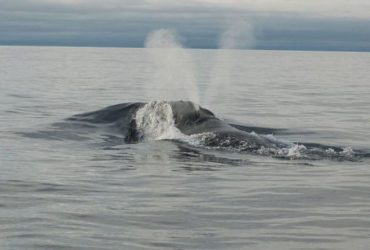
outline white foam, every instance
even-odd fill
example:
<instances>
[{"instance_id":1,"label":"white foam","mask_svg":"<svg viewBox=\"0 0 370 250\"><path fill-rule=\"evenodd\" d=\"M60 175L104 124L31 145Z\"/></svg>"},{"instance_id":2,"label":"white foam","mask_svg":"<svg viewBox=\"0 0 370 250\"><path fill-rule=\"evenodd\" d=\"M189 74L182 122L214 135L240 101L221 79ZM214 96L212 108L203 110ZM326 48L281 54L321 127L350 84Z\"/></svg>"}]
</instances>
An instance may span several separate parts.
<instances>
[{"instance_id":1,"label":"white foam","mask_svg":"<svg viewBox=\"0 0 370 250\"><path fill-rule=\"evenodd\" d=\"M326 149L325 152L329 155L335 155L336 153L336 151L334 149L330 148Z\"/></svg>"},{"instance_id":2,"label":"white foam","mask_svg":"<svg viewBox=\"0 0 370 250\"><path fill-rule=\"evenodd\" d=\"M188 135L183 134L176 126L172 108L169 102L165 101L153 101L146 104L137 111L134 118L136 122L137 129L139 134L139 138L144 141L165 140L178 140L196 147L201 147L237 151L251 151L251 145L246 141L239 141L237 145L233 145L232 138L227 137L219 140L216 138L217 145L207 146L209 140L213 140L217 135L210 132ZM308 148L302 144L284 143L287 145L281 148L273 147L266 147L262 146L258 149L252 149L252 152L266 156L273 156L281 158L292 159L323 158L352 159L354 155L352 148L348 147L339 152L331 148L326 149L314 148ZM271 135L263 136L273 142L279 143L283 142ZM262 136L253 132L249 134L257 137Z\"/></svg>"},{"instance_id":3,"label":"white foam","mask_svg":"<svg viewBox=\"0 0 370 250\"><path fill-rule=\"evenodd\" d=\"M352 148L350 147L345 147L341 153L343 156L350 157L354 155L354 152Z\"/></svg>"},{"instance_id":4,"label":"white foam","mask_svg":"<svg viewBox=\"0 0 370 250\"><path fill-rule=\"evenodd\" d=\"M175 125L175 123L171 106L168 102L164 101L154 101L146 104L136 112L136 117L135 115L137 129L140 134L141 138L146 141L154 140L175 139L180 139L186 137Z\"/></svg>"},{"instance_id":5,"label":"white foam","mask_svg":"<svg viewBox=\"0 0 370 250\"><path fill-rule=\"evenodd\" d=\"M302 145L297 144L289 148L287 153L286 156L289 157L296 158L300 158L301 156L301 151L308 149L303 145Z\"/></svg>"},{"instance_id":6,"label":"white foam","mask_svg":"<svg viewBox=\"0 0 370 250\"><path fill-rule=\"evenodd\" d=\"M263 146L258 150L255 152L261 155L268 156L273 156L285 158L290 159L300 159L305 157L304 153L307 149L304 145L298 144L294 144L290 147L278 148L268 148Z\"/></svg>"},{"instance_id":7,"label":"white foam","mask_svg":"<svg viewBox=\"0 0 370 250\"><path fill-rule=\"evenodd\" d=\"M216 136L212 133L204 133L194 134L189 136L184 134L176 127L172 109L171 105L166 101L153 101L146 104L137 111L135 117L137 129L139 133L139 137L144 141L165 140L177 140L182 141L189 144L197 147L204 145L204 141L208 138Z\"/></svg>"}]
</instances>

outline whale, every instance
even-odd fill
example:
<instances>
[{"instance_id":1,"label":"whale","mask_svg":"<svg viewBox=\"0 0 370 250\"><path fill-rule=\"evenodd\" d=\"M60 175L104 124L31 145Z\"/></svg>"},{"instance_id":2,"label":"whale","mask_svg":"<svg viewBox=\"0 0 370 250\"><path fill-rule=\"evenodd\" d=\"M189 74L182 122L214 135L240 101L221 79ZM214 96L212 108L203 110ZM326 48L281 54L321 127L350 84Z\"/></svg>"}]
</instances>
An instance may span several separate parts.
<instances>
[{"instance_id":1,"label":"whale","mask_svg":"<svg viewBox=\"0 0 370 250\"><path fill-rule=\"evenodd\" d=\"M338 146L328 146L315 143L305 143L289 142L275 138L270 132L278 131L278 129L266 129L255 127L248 127L229 123L218 117L211 111L190 101L155 101L153 102L134 102L122 103L110 106L94 111L75 115L66 119L69 121L80 124L99 125L123 136L123 143L131 144L144 142L150 139L164 139L178 141L187 143L195 140L189 140L196 138L197 144L207 148L234 150L240 152L248 152L260 155L266 155L279 158L286 158L290 159L296 157L302 159L309 159L313 160L322 159L353 160L359 157L370 157L368 152L353 151L349 148L345 148ZM174 137L165 135L169 131L176 132ZM255 133L259 131L263 133Z\"/></svg>"},{"instance_id":2,"label":"whale","mask_svg":"<svg viewBox=\"0 0 370 250\"><path fill-rule=\"evenodd\" d=\"M218 118L209 110L197 105L190 101L171 101L166 102L171 106L174 124L184 135L190 135L207 133L212 135L204 140L204 145L208 146L239 147L243 145L245 150L256 150L262 147L271 148L279 148L284 146L288 146L288 144L260 136L254 133L248 133L230 125L226 122ZM123 134L126 143L139 143L142 137L140 134L135 117L136 112L146 104L142 102L137 102L133 103L125 103L109 106L100 110L76 115L68 119L72 121L86 122L98 124L106 124Z\"/></svg>"},{"instance_id":3,"label":"whale","mask_svg":"<svg viewBox=\"0 0 370 250\"><path fill-rule=\"evenodd\" d=\"M218 118L208 109L198 106L191 102L187 101L177 101L175 102L170 102L173 112L176 127L183 133L187 135L206 133L211 133L213 136L207 138L205 142L205 146L218 146L239 148L243 145L243 150L249 150L251 151L260 149L261 147L270 148L280 148L289 145L286 143L280 142L276 140L273 140L267 137L260 136L255 133L250 133L239 129Z\"/></svg>"}]
</instances>

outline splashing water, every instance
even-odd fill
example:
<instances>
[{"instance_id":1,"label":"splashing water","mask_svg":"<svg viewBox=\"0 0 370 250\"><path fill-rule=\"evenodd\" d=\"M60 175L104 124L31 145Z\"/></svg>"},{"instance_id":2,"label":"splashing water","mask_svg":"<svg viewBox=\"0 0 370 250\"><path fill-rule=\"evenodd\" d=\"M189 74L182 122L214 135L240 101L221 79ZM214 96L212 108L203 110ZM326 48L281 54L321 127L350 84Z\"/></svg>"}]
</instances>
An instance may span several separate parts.
<instances>
[{"instance_id":1,"label":"splashing water","mask_svg":"<svg viewBox=\"0 0 370 250\"><path fill-rule=\"evenodd\" d=\"M230 24L226 29L221 35L219 42L219 49L249 49L253 48L255 41L254 28L252 24L244 19L238 19Z\"/></svg>"},{"instance_id":2,"label":"splashing water","mask_svg":"<svg viewBox=\"0 0 370 250\"><path fill-rule=\"evenodd\" d=\"M325 149L307 147L303 144L291 143L284 142L271 135L262 135L252 132L250 134L257 138L268 138L271 143L271 147L261 145L258 149L251 149L251 142L247 140L230 137L218 137L217 133L211 132L205 132L187 135L180 131L175 121L173 109L170 102L164 101L153 101L146 104L137 110L134 116L136 123L136 128L138 132L139 141L172 140L183 142L195 147L224 150L238 152L248 152L264 156L272 156L278 158L294 160L295 159L310 159L312 160L319 159L356 160L354 152L351 148L345 148L340 151L329 148ZM279 147L274 146L283 143L285 146Z\"/></svg>"},{"instance_id":3,"label":"splashing water","mask_svg":"<svg viewBox=\"0 0 370 250\"><path fill-rule=\"evenodd\" d=\"M184 49L176 32L172 30L162 29L151 32L148 36L145 44L146 48L149 48L148 53L155 66L154 75L150 81L152 84L152 89L149 90L147 97L152 100L176 100L185 99L190 100L196 103L199 103L199 92L194 70L193 61L190 54Z\"/></svg>"},{"instance_id":4,"label":"splashing water","mask_svg":"<svg viewBox=\"0 0 370 250\"><path fill-rule=\"evenodd\" d=\"M234 54L227 50L236 49L249 49L253 48L255 38L253 25L249 22L243 19L238 19L230 24L221 35L219 39L219 48L216 55L215 62L210 77L210 83L208 88L212 88L212 90L207 89L204 93L202 105L213 106L220 98L224 98L226 94L225 89L227 92L227 86L233 84L229 81L234 78L230 75L236 65ZM208 95L213 92L212 96ZM221 94L220 90L224 91Z\"/></svg>"},{"instance_id":5,"label":"splashing water","mask_svg":"<svg viewBox=\"0 0 370 250\"><path fill-rule=\"evenodd\" d=\"M166 101L153 101L146 104L136 112L135 116L137 131L138 129L140 141L167 140L175 140L190 144L191 145L196 147L200 147L204 146L204 141L208 138L212 138L216 134L207 132L190 135L186 135L181 132L176 126L172 108L170 104Z\"/></svg>"},{"instance_id":6,"label":"splashing water","mask_svg":"<svg viewBox=\"0 0 370 250\"><path fill-rule=\"evenodd\" d=\"M140 135L139 136L145 141L155 140L172 139L177 139L187 137L175 126L175 122L173 118L173 114L171 106L168 102L164 101L153 101L146 104L136 112L135 118L136 122L137 129Z\"/></svg>"},{"instance_id":7,"label":"splashing water","mask_svg":"<svg viewBox=\"0 0 370 250\"><path fill-rule=\"evenodd\" d=\"M232 78L230 75L231 70L235 65L234 58L231 54L226 52L225 49L248 49L253 47L254 41L254 30L252 24L243 19L238 19L231 23L220 36L219 47L210 79L212 91L204 90L202 101L200 99L199 87L194 68L194 63L190 54L181 44L179 37L175 30L162 29L156 30L148 34L144 47L149 48L148 54L155 66L153 76L148 82L152 84L152 87L147 94L147 99L152 100L178 100L185 99L208 106L220 98L219 89L225 90L224 86L228 86ZM211 97L208 93L214 93Z\"/></svg>"},{"instance_id":8,"label":"splashing water","mask_svg":"<svg viewBox=\"0 0 370 250\"><path fill-rule=\"evenodd\" d=\"M252 154L292 160L296 159L309 160L317 160L326 159L344 161L357 161L364 157L370 157L370 153L359 150L353 150L349 147L333 146L320 144L300 142L302 143L285 141L274 136L261 132L261 134L253 132L252 127L244 127L241 125L229 124L218 118L210 111L202 107L196 110L193 103L181 101L154 101L147 103L124 103L110 106L96 111L79 114L69 118L68 121L77 122L72 127L83 125L82 126L84 133L86 133L86 125L90 128L101 128L106 124L106 129L114 133L124 134L124 142L130 143L144 142L162 140L173 140L177 143L185 143L192 147L214 150L228 151ZM90 122L92 126L88 126Z\"/></svg>"}]
</instances>

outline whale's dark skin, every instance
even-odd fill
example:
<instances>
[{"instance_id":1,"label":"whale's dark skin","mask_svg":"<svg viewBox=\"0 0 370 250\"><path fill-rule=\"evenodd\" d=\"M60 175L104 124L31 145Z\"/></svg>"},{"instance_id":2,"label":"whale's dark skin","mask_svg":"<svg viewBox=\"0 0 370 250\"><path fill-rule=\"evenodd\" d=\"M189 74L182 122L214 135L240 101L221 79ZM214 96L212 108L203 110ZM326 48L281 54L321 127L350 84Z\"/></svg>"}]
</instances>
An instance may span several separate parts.
<instances>
[{"instance_id":1,"label":"whale's dark skin","mask_svg":"<svg viewBox=\"0 0 370 250\"><path fill-rule=\"evenodd\" d=\"M257 153L262 149L267 149L267 155L271 151L274 157L281 157L273 152L274 149L288 149L295 145L292 143L286 143L260 134L270 134L278 130L262 128L255 128L267 132L258 134L250 132L255 131L254 127L246 127L239 125L231 125L215 116L212 112L191 102L185 101L173 101L168 103L171 107L175 125L184 135L191 135L209 133L209 136L202 137L202 142L204 146L219 148L228 148L235 149L239 151L245 151ZM125 143L137 143L143 140L143 134L137 127L136 112L147 103L138 102L134 103L124 103L111 106L95 111L76 115L66 119L84 125L89 125L99 126L99 124L124 136ZM330 146L311 143L298 143L304 145L307 150L304 150L305 155L310 159L334 158L341 160L342 159L353 159L343 155L341 147ZM357 151L353 153L353 157L370 157L370 153L366 152ZM334 156L325 152L329 149L335 151Z\"/></svg>"},{"instance_id":2,"label":"whale's dark skin","mask_svg":"<svg viewBox=\"0 0 370 250\"><path fill-rule=\"evenodd\" d=\"M243 131L231 126L218 118L210 110L200 107L196 107L194 103L187 101L172 101L170 103L175 121L175 125L183 134L190 135L204 133L213 133L215 136L207 138L205 142L207 146L219 146L220 142L224 146L232 146L247 145L247 149L255 150L263 146L271 148L281 147L267 138L263 137ZM136 126L136 122L134 118L137 110L144 106L146 103L124 103L107 107L100 110L73 116L69 120L99 124L108 124L112 127L118 130L125 135L125 142L130 143L134 143L139 142L141 138Z\"/></svg>"},{"instance_id":3,"label":"whale's dark skin","mask_svg":"<svg viewBox=\"0 0 370 250\"><path fill-rule=\"evenodd\" d=\"M245 150L256 150L262 147L276 148L288 145L281 143L277 144L277 142L261 136L243 131L240 130L219 119L210 111L199 106L197 108L192 102L178 101L176 102L170 102L175 121L176 126L182 133L189 135L203 133L213 133L215 136L208 138L205 142L207 146L225 146L233 146L237 147L243 145Z\"/></svg>"}]
</instances>

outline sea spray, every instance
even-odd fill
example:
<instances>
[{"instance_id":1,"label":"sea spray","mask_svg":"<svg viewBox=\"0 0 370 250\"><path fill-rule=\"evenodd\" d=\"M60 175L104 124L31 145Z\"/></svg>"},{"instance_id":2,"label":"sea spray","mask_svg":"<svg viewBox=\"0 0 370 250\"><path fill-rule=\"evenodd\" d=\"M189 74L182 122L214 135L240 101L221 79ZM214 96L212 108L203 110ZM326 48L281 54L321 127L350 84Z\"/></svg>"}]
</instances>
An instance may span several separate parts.
<instances>
[{"instance_id":1,"label":"sea spray","mask_svg":"<svg viewBox=\"0 0 370 250\"><path fill-rule=\"evenodd\" d=\"M192 57L186 49L182 45L176 32L172 30L160 29L161 30L156 30L148 34L145 45L148 50L148 54L155 68L153 72L153 77L148 82L153 85L149 90L147 97L150 100L190 100L195 103L199 103L199 94L198 87L195 75Z\"/></svg>"},{"instance_id":2,"label":"sea spray","mask_svg":"<svg viewBox=\"0 0 370 250\"><path fill-rule=\"evenodd\" d=\"M233 84L229 81L234 78L230 75L233 69L236 65L235 53L229 50L246 49L252 49L255 41L254 30L252 23L248 22L244 19L237 19L227 25L224 31L220 36L218 44L219 46L209 80L208 88L204 93L201 104L208 106L213 106L220 98L223 99L227 93L227 86ZM214 93L211 96L210 93ZM222 93L219 91L222 90Z\"/></svg>"},{"instance_id":3,"label":"sea spray","mask_svg":"<svg viewBox=\"0 0 370 250\"><path fill-rule=\"evenodd\" d=\"M224 32L221 34L220 39L218 44L220 49L248 49L253 48L255 41L254 28L251 22L244 19L238 19L227 26Z\"/></svg>"},{"instance_id":4,"label":"sea spray","mask_svg":"<svg viewBox=\"0 0 370 250\"><path fill-rule=\"evenodd\" d=\"M177 139L185 137L178 128L176 128L172 110L171 106L168 102L164 101L153 101L146 104L136 112L135 118L136 122L137 129L139 133L139 137L145 141L167 139Z\"/></svg>"}]
</instances>

